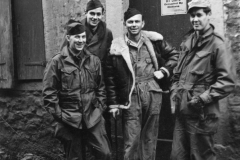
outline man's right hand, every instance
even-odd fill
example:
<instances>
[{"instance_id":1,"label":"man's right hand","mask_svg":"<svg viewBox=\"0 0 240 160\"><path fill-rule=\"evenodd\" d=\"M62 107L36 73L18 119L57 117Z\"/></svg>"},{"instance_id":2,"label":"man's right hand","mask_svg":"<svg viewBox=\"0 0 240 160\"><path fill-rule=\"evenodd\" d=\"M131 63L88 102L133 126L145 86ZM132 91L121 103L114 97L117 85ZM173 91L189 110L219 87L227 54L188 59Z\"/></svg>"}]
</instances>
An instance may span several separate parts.
<instances>
[{"instance_id":1,"label":"man's right hand","mask_svg":"<svg viewBox=\"0 0 240 160\"><path fill-rule=\"evenodd\" d=\"M109 112L112 113L112 114L115 119L118 114L119 116L119 112L120 113L118 108L112 108L114 109L110 109Z\"/></svg>"}]
</instances>

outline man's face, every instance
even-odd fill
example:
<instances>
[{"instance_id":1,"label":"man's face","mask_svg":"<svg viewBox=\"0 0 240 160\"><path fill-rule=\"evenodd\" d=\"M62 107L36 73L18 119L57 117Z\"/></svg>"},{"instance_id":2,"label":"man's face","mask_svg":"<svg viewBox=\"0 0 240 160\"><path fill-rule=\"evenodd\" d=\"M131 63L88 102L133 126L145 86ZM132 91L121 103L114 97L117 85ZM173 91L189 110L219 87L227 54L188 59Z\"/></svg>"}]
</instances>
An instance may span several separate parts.
<instances>
[{"instance_id":1,"label":"man's face","mask_svg":"<svg viewBox=\"0 0 240 160\"><path fill-rule=\"evenodd\" d=\"M142 19L142 15L140 14L138 14L134 16L129 18L130 19L127 19L125 23L124 23L127 29L128 33L129 34L133 36L135 36L139 34L140 34L140 32L144 26L145 24L143 20Z\"/></svg>"},{"instance_id":2,"label":"man's face","mask_svg":"<svg viewBox=\"0 0 240 160\"><path fill-rule=\"evenodd\" d=\"M202 10L204 9L195 8L195 9L193 8L192 12L190 14L190 21L195 31L202 31L206 30L209 26L210 17L211 13L210 12L207 14Z\"/></svg>"},{"instance_id":3,"label":"man's face","mask_svg":"<svg viewBox=\"0 0 240 160\"><path fill-rule=\"evenodd\" d=\"M69 43L69 45L70 49L76 53L77 53L83 49L86 43L86 32L82 32L84 33L73 35L67 35L67 37L66 37Z\"/></svg>"},{"instance_id":4,"label":"man's face","mask_svg":"<svg viewBox=\"0 0 240 160\"><path fill-rule=\"evenodd\" d=\"M87 21L88 24L93 27L96 27L99 23L103 17L103 8L101 7L91 10L89 10L86 15Z\"/></svg>"}]
</instances>

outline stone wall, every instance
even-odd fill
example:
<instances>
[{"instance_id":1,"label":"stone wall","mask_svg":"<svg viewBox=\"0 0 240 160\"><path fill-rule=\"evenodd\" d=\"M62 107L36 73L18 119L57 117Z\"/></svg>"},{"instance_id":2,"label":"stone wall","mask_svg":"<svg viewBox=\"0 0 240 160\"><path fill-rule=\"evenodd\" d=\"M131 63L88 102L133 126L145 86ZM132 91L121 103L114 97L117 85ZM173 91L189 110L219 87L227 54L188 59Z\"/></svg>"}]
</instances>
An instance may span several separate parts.
<instances>
[{"instance_id":1,"label":"stone wall","mask_svg":"<svg viewBox=\"0 0 240 160\"><path fill-rule=\"evenodd\" d=\"M13 160L22 159L27 157L31 157L35 160L39 160L43 158L47 160L61 159L63 152L58 141L53 138L54 128L54 122L51 115L42 107L41 91L27 91L5 90L1 90L0 95L0 147L0 160Z\"/></svg>"},{"instance_id":2,"label":"stone wall","mask_svg":"<svg viewBox=\"0 0 240 160\"><path fill-rule=\"evenodd\" d=\"M217 146L219 150L219 160L225 160L227 159L232 160L236 160L240 159L240 102L240 88L239 84L240 76L240 58L239 60L240 52L240 0L223 0L224 12L224 26L225 32L226 44L231 52L229 54L233 54L235 62L237 74L236 81L236 88L234 93L228 97L225 101L220 101L223 103L227 103L227 108L222 109L222 119L217 139L222 146Z\"/></svg>"}]
</instances>

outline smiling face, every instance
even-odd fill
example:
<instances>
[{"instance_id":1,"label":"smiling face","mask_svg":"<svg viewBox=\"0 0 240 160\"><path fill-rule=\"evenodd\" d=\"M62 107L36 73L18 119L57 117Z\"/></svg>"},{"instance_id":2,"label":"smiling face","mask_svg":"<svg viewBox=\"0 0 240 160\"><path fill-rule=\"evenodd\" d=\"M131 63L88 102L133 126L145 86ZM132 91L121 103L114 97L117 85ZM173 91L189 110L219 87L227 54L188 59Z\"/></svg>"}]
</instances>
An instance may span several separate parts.
<instances>
[{"instance_id":1,"label":"smiling face","mask_svg":"<svg viewBox=\"0 0 240 160\"><path fill-rule=\"evenodd\" d=\"M103 17L103 8L101 7L91 10L89 10L86 14L87 23L91 26L94 27L96 27L102 19Z\"/></svg>"},{"instance_id":2,"label":"smiling face","mask_svg":"<svg viewBox=\"0 0 240 160\"><path fill-rule=\"evenodd\" d=\"M203 32L209 28L210 26L210 20L211 12L207 13L206 14L202 8L193 8L191 12L189 13L190 15L190 21L195 31Z\"/></svg>"},{"instance_id":3,"label":"smiling face","mask_svg":"<svg viewBox=\"0 0 240 160\"><path fill-rule=\"evenodd\" d=\"M66 37L69 43L69 46L71 50L75 53L79 53L84 47L86 43L86 32L82 32L84 33L73 35L67 35Z\"/></svg>"},{"instance_id":4,"label":"smiling face","mask_svg":"<svg viewBox=\"0 0 240 160\"><path fill-rule=\"evenodd\" d=\"M139 35L141 31L145 24L142 18L142 15L140 14L138 14L134 16L129 18L130 19L127 19L125 23L124 23L128 32L129 35L131 36L135 36Z\"/></svg>"}]
</instances>

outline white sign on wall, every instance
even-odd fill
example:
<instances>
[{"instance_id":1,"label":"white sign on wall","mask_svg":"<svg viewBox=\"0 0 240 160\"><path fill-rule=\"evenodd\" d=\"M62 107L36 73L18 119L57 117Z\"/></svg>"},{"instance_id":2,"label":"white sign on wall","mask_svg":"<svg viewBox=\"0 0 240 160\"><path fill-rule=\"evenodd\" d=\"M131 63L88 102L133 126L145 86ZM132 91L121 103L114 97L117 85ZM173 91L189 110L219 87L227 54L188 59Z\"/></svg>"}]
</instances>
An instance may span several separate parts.
<instances>
[{"instance_id":1,"label":"white sign on wall","mask_svg":"<svg viewBox=\"0 0 240 160\"><path fill-rule=\"evenodd\" d=\"M161 14L162 16L169 15L185 14L187 14L187 0L161 0Z\"/></svg>"}]
</instances>

